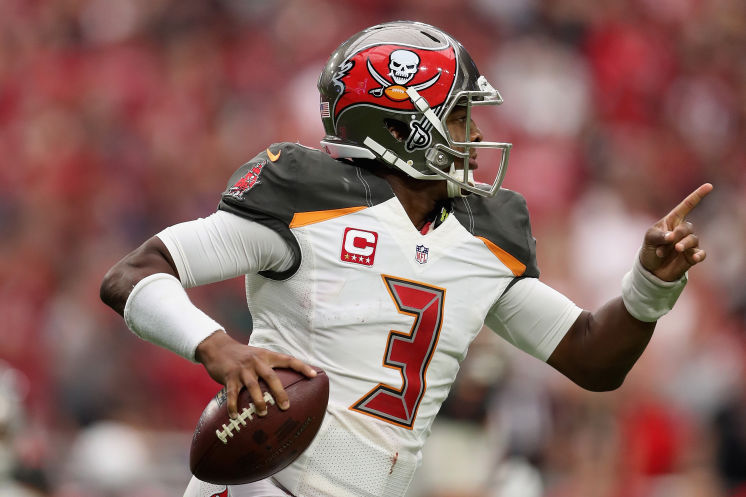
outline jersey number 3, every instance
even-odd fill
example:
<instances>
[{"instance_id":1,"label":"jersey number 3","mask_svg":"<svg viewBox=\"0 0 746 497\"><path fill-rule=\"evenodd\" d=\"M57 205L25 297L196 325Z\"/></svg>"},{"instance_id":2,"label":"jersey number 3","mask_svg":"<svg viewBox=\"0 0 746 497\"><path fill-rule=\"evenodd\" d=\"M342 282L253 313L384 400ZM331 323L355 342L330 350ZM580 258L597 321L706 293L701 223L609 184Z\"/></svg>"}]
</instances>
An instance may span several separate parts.
<instances>
[{"instance_id":1,"label":"jersey number 3","mask_svg":"<svg viewBox=\"0 0 746 497\"><path fill-rule=\"evenodd\" d=\"M408 334L393 330L389 333L383 361L383 366L399 370L402 377L402 383L400 388L386 384L379 384L349 408L393 424L412 429L418 409L426 388L426 372L435 349L442 326L445 289L403 279L382 275L385 285L399 312L414 317L414 322Z\"/></svg>"}]
</instances>

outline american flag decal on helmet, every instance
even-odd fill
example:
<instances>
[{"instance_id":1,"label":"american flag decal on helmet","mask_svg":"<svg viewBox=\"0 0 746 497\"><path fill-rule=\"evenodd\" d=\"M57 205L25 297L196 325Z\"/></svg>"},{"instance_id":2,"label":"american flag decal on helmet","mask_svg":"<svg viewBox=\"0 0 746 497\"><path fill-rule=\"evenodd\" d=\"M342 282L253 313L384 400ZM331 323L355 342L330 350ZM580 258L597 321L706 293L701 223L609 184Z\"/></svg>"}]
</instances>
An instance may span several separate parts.
<instances>
[{"instance_id":1,"label":"american flag decal on helmet","mask_svg":"<svg viewBox=\"0 0 746 497\"><path fill-rule=\"evenodd\" d=\"M331 117L330 108L330 103L325 101L320 103L320 109L321 117L323 118L327 118Z\"/></svg>"}]
</instances>

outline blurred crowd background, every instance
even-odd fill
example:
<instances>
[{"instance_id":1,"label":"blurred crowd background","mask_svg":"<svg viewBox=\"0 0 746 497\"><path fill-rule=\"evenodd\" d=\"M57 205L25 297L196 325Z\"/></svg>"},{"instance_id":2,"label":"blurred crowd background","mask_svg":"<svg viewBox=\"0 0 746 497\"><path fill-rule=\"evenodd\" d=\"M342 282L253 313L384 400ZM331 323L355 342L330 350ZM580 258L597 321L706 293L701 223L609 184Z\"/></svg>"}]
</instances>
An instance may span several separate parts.
<instances>
[{"instance_id":1,"label":"blurred crowd background","mask_svg":"<svg viewBox=\"0 0 746 497\"><path fill-rule=\"evenodd\" d=\"M114 262L164 226L213 213L229 176L242 163L274 141L297 141L315 147L322 135L315 82L327 57L339 43L368 25L395 19L419 20L439 26L461 41L505 100L492 122L480 123L489 139L514 143L505 186L524 193L529 205L543 279L589 309L616 295L646 229L702 182L712 182L716 189L691 216L709 260L690 271L690 282L674 311L660 321L652 343L621 389L610 393L586 393L544 365L484 332L473 346L426 450L424 464L410 493L414 497L740 497L746 496L746 255L746 3L741 0L321 0L0 0L0 496L119 497L180 495L188 478L187 457L192 428L205 404L218 388L199 367L137 339L97 297L101 277ZM240 279L197 289L190 295L236 336L248 338L251 326Z\"/></svg>"}]
</instances>

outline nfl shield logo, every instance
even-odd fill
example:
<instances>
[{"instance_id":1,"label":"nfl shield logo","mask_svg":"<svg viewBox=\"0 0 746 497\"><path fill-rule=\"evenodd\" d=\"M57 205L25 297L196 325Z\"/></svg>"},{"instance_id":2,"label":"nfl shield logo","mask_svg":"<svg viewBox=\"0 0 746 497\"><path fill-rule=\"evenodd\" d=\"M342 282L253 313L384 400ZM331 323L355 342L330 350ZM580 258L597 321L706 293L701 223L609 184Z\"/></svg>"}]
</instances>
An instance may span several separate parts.
<instances>
[{"instance_id":1,"label":"nfl shield logo","mask_svg":"<svg viewBox=\"0 0 746 497\"><path fill-rule=\"evenodd\" d=\"M419 264L423 264L427 263L428 259L428 255L429 249L423 245L416 245L416 254L415 259Z\"/></svg>"}]
</instances>

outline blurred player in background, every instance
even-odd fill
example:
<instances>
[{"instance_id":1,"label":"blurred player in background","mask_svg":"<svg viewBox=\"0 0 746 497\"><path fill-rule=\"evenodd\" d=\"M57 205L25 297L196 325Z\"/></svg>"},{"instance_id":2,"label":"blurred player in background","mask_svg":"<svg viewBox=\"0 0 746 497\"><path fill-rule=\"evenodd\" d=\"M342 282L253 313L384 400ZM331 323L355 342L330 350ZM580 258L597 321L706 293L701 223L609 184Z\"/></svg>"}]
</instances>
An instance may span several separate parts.
<instances>
[{"instance_id":1,"label":"blurred player in background","mask_svg":"<svg viewBox=\"0 0 746 497\"><path fill-rule=\"evenodd\" d=\"M594 312L584 311L563 295L540 282L527 206L521 194L500 188L507 166L511 144L486 141L479 127L479 112L491 111L503 98L480 73L462 45L440 29L416 22L394 22L371 27L351 37L333 53L319 79L320 111L326 132L321 151L290 143L272 144L233 174L214 215L167 228L121 260L107 274L101 287L102 300L119 312L136 335L203 365L212 378L227 387L229 413L236 416L238 390L247 388L260 414L268 413L257 380L265 380L280 409L292 408L272 368L290 367L312 377L310 364L324 368L330 379L330 400L324 424L313 443L292 465L268 480L227 488L191 480L185 495L282 496L403 496L408 489L432 424L473 339L485 325L522 350L547 363L585 389L599 391L617 389L650 340L658 318L670 310L686 284L686 271L706 258L686 216L713 187L703 184L644 234L642 248L622 284L622 295ZM246 274L246 293L254 325L249 346L236 341L218 324L191 303L184 289Z\"/></svg>"}]
</instances>

